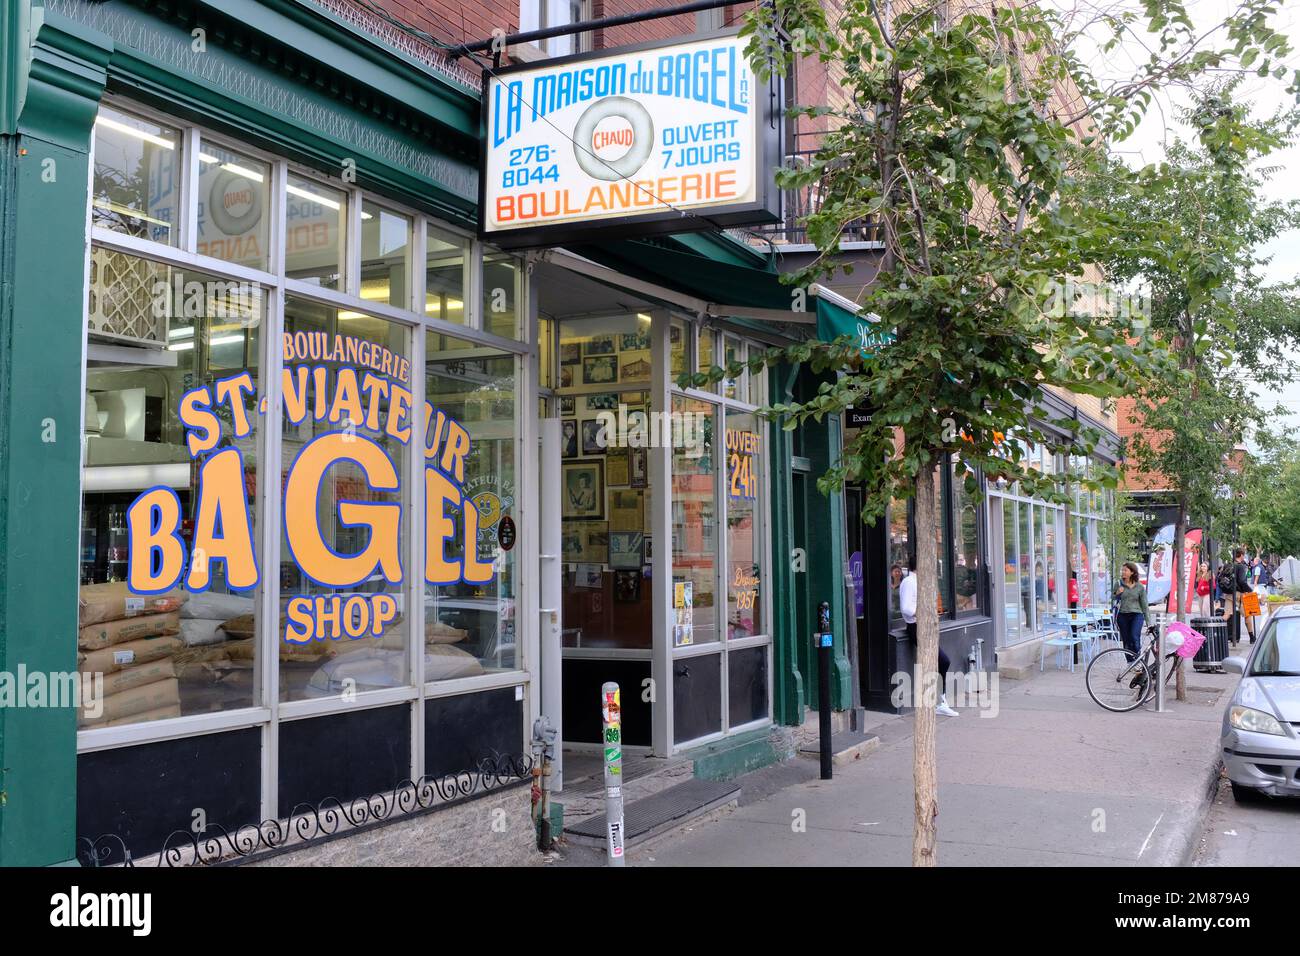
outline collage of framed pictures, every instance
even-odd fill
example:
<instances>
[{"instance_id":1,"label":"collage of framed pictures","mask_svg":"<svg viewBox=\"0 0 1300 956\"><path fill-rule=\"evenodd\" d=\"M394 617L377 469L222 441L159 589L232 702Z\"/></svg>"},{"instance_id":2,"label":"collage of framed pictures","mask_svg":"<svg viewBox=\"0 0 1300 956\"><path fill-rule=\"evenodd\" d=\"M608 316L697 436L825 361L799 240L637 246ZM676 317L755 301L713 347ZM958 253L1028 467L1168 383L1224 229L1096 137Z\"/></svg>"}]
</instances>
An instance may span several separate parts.
<instances>
[{"instance_id":1,"label":"collage of framed pictures","mask_svg":"<svg viewBox=\"0 0 1300 956\"><path fill-rule=\"evenodd\" d=\"M650 506L649 449L624 447L603 433L601 413L648 412L649 393L619 387L631 384L645 385L651 381L651 340L649 327L635 331L591 335L559 346L560 389L608 385L610 390L558 396L562 449L562 560L573 576L569 579L577 588L611 587L615 603L634 604L642 600L644 579L649 579L650 540L644 529Z\"/></svg>"}]
</instances>

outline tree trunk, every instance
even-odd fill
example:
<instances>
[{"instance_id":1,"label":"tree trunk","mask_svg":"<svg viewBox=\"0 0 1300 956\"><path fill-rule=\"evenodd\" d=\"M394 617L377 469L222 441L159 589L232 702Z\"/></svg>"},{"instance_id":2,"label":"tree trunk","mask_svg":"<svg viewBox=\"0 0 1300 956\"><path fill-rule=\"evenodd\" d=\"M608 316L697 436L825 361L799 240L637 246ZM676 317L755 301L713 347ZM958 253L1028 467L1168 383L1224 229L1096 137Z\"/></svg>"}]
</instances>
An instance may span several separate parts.
<instances>
[{"instance_id":1,"label":"tree trunk","mask_svg":"<svg viewBox=\"0 0 1300 956\"><path fill-rule=\"evenodd\" d=\"M1185 564L1186 512L1185 500L1180 497L1175 530L1175 574L1176 592L1175 605L1177 620L1185 623L1187 618L1185 602L1186 596ZM1175 663L1176 700L1183 701L1187 700L1186 691L1185 675L1182 664L1183 660L1180 656Z\"/></svg>"},{"instance_id":2,"label":"tree trunk","mask_svg":"<svg viewBox=\"0 0 1300 956\"><path fill-rule=\"evenodd\" d=\"M936 689L939 645L937 577L935 465L931 464L919 472L916 481L915 502L917 598L916 628L917 632L916 673L918 684L914 689L914 821L913 866L936 866L938 798L936 750L936 705L941 688Z\"/></svg>"}]
</instances>

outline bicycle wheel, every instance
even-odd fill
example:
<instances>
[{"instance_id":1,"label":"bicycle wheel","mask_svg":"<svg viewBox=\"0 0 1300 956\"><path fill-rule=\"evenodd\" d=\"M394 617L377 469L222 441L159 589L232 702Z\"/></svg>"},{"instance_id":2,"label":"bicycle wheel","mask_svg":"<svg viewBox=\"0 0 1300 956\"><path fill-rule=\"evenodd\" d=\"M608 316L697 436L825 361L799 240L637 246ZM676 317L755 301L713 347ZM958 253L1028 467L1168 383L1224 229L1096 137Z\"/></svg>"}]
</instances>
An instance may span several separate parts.
<instances>
[{"instance_id":1,"label":"bicycle wheel","mask_svg":"<svg viewBox=\"0 0 1300 956\"><path fill-rule=\"evenodd\" d=\"M1148 665L1143 658L1131 662L1124 648L1111 648L1096 655L1086 668L1085 683L1090 697L1100 706L1112 712L1129 712L1141 705L1152 682L1152 675Z\"/></svg>"}]
</instances>

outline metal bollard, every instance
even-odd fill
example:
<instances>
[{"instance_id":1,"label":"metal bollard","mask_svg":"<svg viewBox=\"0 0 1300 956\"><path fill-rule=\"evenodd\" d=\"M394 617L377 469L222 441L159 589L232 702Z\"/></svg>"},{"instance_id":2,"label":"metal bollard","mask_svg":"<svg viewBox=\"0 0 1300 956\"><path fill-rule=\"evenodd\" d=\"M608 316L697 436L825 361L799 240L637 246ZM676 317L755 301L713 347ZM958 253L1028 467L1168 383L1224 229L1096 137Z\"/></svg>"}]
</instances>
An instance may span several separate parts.
<instances>
[{"instance_id":1,"label":"metal bollard","mask_svg":"<svg viewBox=\"0 0 1300 956\"><path fill-rule=\"evenodd\" d=\"M1165 688L1164 633L1165 629L1163 624L1157 624L1156 649L1156 712L1165 712Z\"/></svg>"},{"instance_id":2,"label":"metal bollard","mask_svg":"<svg viewBox=\"0 0 1300 956\"><path fill-rule=\"evenodd\" d=\"M624 866L624 830L621 764L621 701L619 685L614 682L605 682L602 687L602 739L604 759L603 764L606 801L607 836L607 861L610 866Z\"/></svg>"},{"instance_id":3,"label":"metal bollard","mask_svg":"<svg viewBox=\"0 0 1300 956\"><path fill-rule=\"evenodd\" d=\"M818 632L816 636L818 651L818 677L820 760L820 778L824 780L832 779L832 768L831 693L830 673L832 665L833 641L830 607L829 602L822 602L818 609Z\"/></svg>"}]
</instances>

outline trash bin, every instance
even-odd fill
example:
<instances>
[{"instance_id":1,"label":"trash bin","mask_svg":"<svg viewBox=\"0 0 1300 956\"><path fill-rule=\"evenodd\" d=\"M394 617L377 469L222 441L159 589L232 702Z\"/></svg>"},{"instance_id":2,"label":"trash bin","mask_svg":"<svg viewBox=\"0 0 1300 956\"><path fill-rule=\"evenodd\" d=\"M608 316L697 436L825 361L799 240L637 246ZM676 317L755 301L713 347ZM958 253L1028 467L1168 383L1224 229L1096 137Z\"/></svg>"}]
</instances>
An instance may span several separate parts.
<instances>
[{"instance_id":1,"label":"trash bin","mask_svg":"<svg viewBox=\"0 0 1300 956\"><path fill-rule=\"evenodd\" d=\"M1193 667L1197 670L1221 670L1222 661L1229 656L1229 622L1223 618L1211 617L1193 617L1189 623L1193 629L1205 635L1206 640L1193 658Z\"/></svg>"}]
</instances>

